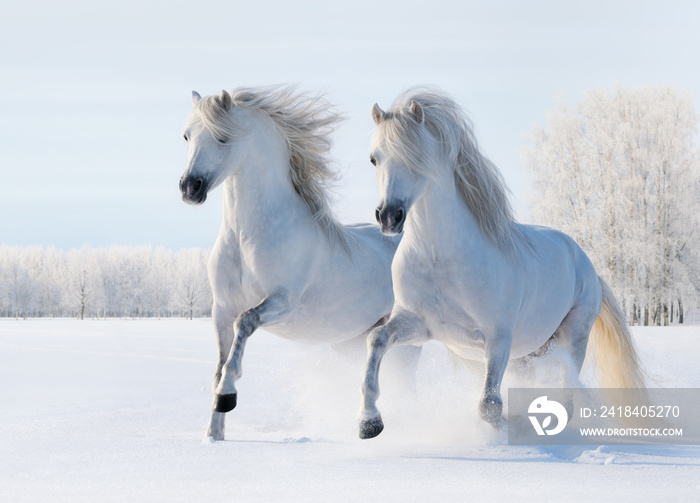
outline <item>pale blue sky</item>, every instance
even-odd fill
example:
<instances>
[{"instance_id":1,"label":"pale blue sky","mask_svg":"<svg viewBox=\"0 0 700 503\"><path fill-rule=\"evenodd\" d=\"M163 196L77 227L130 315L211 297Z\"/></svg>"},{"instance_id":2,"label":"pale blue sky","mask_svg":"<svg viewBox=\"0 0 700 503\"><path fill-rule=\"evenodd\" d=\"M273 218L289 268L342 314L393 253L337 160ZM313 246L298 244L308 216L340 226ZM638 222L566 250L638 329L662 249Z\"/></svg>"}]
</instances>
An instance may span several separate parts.
<instances>
[{"instance_id":1,"label":"pale blue sky","mask_svg":"<svg viewBox=\"0 0 700 503\"><path fill-rule=\"evenodd\" d=\"M212 245L220 224L220 188L213 193L202 208L182 204L176 185L186 162L181 130L190 108L190 90L208 94L240 86L295 83L305 90L325 89L329 98L349 119L336 133L334 155L344 175L337 190L337 214L347 222L372 220L377 197L373 169L366 158L373 124L369 112L375 100L385 108L407 86L433 83L451 94L469 110L485 153L501 168L514 195L515 206L523 216L529 182L520 165L518 149L526 143L521 134L543 120L559 92L574 100L587 88L626 85L670 84L700 96L700 2L589 1L585 2L359 1L346 2L276 1L43 1L3 2L0 8L0 149L0 244L58 246L149 245L175 248Z\"/></svg>"}]
</instances>

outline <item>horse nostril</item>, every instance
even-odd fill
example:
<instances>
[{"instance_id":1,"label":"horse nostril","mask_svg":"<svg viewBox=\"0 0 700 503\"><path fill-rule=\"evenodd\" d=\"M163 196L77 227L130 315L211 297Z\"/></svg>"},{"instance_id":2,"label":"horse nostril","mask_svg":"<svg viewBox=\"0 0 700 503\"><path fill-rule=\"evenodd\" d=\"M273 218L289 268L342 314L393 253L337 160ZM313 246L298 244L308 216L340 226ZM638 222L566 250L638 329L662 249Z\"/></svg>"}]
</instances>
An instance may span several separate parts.
<instances>
[{"instance_id":1,"label":"horse nostril","mask_svg":"<svg viewBox=\"0 0 700 503\"><path fill-rule=\"evenodd\" d=\"M380 214L380 212L378 208L376 209L375 210L375 218L377 222L377 223L381 223Z\"/></svg>"},{"instance_id":2,"label":"horse nostril","mask_svg":"<svg viewBox=\"0 0 700 503\"><path fill-rule=\"evenodd\" d=\"M183 181L182 177L179 181L179 190L182 191L183 189Z\"/></svg>"},{"instance_id":3,"label":"horse nostril","mask_svg":"<svg viewBox=\"0 0 700 503\"><path fill-rule=\"evenodd\" d=\"M198 180L195 180L194 186L193 188L195 193L199 191L201 189L202 185L202 180L200 179L196 179Z\"/></svg>"},{"instance_id":4,"label":"horse nostril","mask_svg":"<svg viewBox=\"0 0 700 503\"><path fill-rule=\"evenodd\" d=\"M403 209L398 209L395 216L395 221L396 223L400 223L403 221L404 215Z\"/></svg>"}]
</instances>

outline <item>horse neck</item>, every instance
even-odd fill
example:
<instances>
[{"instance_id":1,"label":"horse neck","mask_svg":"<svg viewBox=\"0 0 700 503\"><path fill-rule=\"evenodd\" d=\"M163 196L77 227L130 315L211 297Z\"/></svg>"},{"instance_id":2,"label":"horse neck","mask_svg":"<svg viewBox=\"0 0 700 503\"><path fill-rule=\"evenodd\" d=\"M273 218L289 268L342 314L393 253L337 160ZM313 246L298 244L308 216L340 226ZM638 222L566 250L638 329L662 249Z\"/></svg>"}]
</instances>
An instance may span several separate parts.
<instances>
[{"instance_id":1,"label":"horse neck","mask_svg":"<svg viewBox=\"0 0 700 503\"><path fill-rule=\"evenodd\" d=\"M278 212L278 217L282 218L296 213L294 209L303 204L292 184L289 172L290 167L289 152L281 132L274 125L270 118L257 120L247 135L246 152L238 169L224 181L224 218L228 218L232 227L254 226L269 218L271 213Z\"/></svg>"},{"instance_id":2,"label":"horse neck","mask_svg":"<svg viewBox=\"0 0 700 503\"><path fill-rule=\"evenodd\" d=\"M459 192L453 175L440 183L431 181L425 193L415 204L408 214L405 229L406 236L413 241L428 243L432 246L446 246L451 242L463 247L466 243L469 247L483 245L485 238L479 227L476 219Z\"/></svg>"}]
</instances>

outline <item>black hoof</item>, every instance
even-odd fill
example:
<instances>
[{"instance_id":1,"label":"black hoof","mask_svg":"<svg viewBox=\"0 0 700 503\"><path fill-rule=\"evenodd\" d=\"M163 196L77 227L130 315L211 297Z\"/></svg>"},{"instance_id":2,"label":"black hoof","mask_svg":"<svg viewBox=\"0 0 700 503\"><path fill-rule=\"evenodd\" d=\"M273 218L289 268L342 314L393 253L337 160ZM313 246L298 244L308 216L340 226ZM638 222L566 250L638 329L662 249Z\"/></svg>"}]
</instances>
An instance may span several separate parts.
<instances>
[{"instance_id":1,"label":"black hoof","mask_svg":"<svg viewBox=\"0 0 700 503\"><path fill-rule=\"evenodd\" d=\"M384 427L381 417L379 417L366 420L362 420L360 424L360 431L359 435L361 439L368 439L373 438L377 436L383 431Z\"/></svg>"},{"instance_id":2,"label":"black hoof","mask_svg":"<svg viewBox=\"0 0 700 503\"><path fill-rule=\"evenodd\" d=\"M237 403L237 393L232 393L234 394L217 395L214 410L221 413L226 413L232 411L236 407Z\"/></svg>"}]
</instances>

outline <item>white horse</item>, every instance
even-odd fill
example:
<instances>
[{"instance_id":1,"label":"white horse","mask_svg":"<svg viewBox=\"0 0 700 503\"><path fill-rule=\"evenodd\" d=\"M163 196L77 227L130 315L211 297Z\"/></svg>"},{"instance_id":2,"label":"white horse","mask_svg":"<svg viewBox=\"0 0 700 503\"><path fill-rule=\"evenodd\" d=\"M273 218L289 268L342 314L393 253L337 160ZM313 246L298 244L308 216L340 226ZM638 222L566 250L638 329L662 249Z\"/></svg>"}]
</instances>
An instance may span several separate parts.
<instances>
[{"instance_id":1,"label":"white horse","mask_svg":"<svg viewBox=\"0 0 700 503\"><path fill-rule=\"evenodd\" d=\"M598 276L587 256L570 237L553 229L515 224L501 175L477 147L471 124L459 106L441 92L429 89L415 89L401 95L386 113L375 104L372 113L376 126L370 159L376 167L381 203L375 214L383 232L391 236L404 231L392 265L395 304L387 324L372 331L368 339L368 360L364 382L360 430L361 439L374 437L382 431L383 423L376 405L378 394L378 372L381 359L392 344L420 344L436 339L462 359L485 361L486 376L479 408L482 419L496 426L503 424L500 385L509 360L541 355L551 341L569 351L575 367L561 384L574 386L588 350L597 356L606 387L643 388L643 379L622 311L607 285Z\"/></svg>"},{"instance_id":2,"label":"white horse","mask_svg":"<svg viewBox=\"0 0 700 503\"><path fill-rule=\"evenodd\" d=\"M236 407L237 395L235 382L241 375L241 361L246 340L259 327L279 336L308 343L341 343L367 334L370 329L388 317L393 301L390 265L399 239L384 236L375 225L342 226L334 219L329 206L326 183L335 175L328 165L329 135L339 118L320 97L298 95L288 88L241 89L203 98L193 91L194 108L185 127L184 137L189 147L187 168L180 181L180 188L184 202L198 204L205 202L208 191L223 183L223 222L208 263L209 278L213 292L213 320L218 343L218 362L213 382L214 404L205 439L224 440L224 414Z\"/></svg>"}]
</instances>

